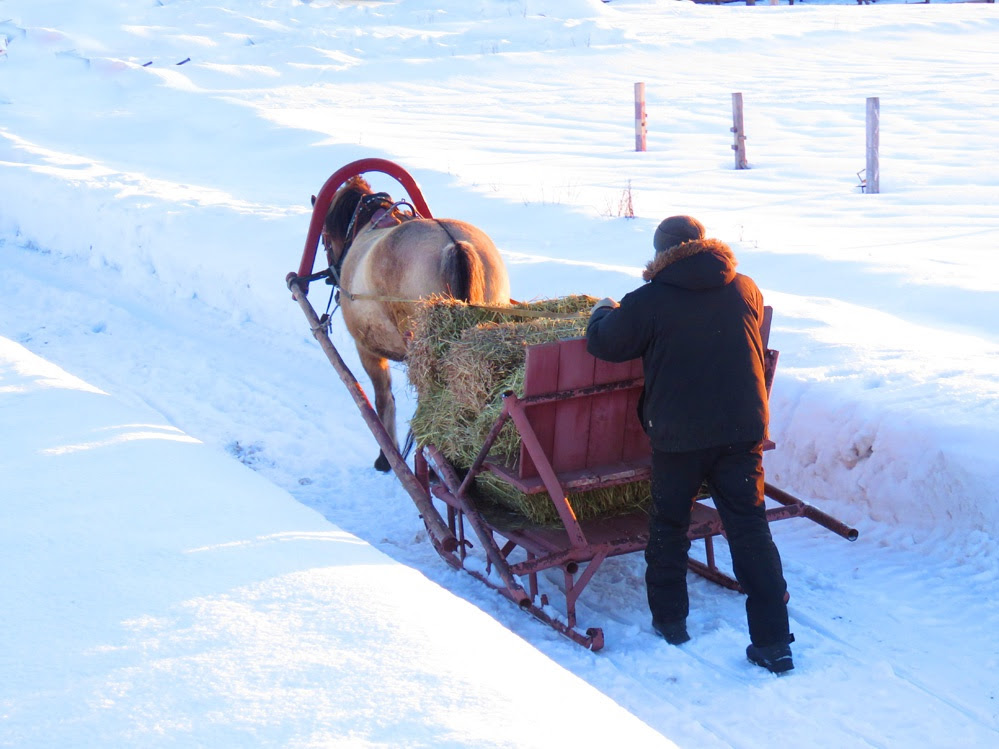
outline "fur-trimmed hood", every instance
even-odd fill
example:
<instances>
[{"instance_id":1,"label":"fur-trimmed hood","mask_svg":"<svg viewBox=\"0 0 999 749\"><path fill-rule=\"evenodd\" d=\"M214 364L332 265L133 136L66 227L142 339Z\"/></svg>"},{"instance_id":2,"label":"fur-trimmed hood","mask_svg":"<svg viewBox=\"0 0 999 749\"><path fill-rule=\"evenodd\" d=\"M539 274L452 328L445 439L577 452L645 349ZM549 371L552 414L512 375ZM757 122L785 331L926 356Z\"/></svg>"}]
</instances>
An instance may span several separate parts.
<instances>
[{"instance_id":1,"label":"fur-trimmed hood","mask_svg":"<svg viewBox=\"0 0 999 749\"><path fill-rule=\"evenodd\" d=\"M656 255L647 265L642 275L645 281L656 279L661 282L680 287L694 289L712 288L730 283L735 277L737 261L729 246L720 240L707 238L684 242Z\"/></svg>"}]
</instances>

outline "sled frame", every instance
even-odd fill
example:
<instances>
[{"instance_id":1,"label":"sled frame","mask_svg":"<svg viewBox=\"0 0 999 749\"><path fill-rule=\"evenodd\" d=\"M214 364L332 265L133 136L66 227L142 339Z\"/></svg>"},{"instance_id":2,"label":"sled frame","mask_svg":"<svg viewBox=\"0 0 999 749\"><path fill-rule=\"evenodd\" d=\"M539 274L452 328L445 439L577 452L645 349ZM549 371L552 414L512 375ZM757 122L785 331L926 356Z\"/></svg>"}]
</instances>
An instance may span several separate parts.
<instances>
[{"instance_id":1,"label":"sled frame","mask_svg":"<svg viewBox=\"0 0 999 749\"><path fill-rule=\"evenodd\" d=\"M643 382L640 359L618 364L599 361L587 353L583 337L527 347L524 394L509 392L503 395L503 409L463 479L435 445L424 445L417 455L417 475L423 476L431 493L446 504L447 526L459 541L448 562L457 568L465 569L574 641L594 651L603 647L603 631L598 627L578 628L576 605L584 589L608 558L644 550L648 541L648 516L643 512L580 521L575 515L568 494L651 479L651 446L640 425L636 409ZM544 494L553 503L561 524L557 527L508 523L489 517L471 496L474 478L487 471L526 494ZM714 538L725 534L719 514L700 497L693 505L688 538L704 541L704 560L689 558L690 570L724 587L742 592L739 583L716 565ZM856 539L856 531L767 482L765 496L775 502L765 510L768 522L794 517L806 517L848 539ZM511 466L489 454L500 431L511 420L521 439L520 457ZM547 593L541 593L540 573L557 569L565 608L555 615ZM779 354L766 348L765 379L769 394ZM466 522L486 555L485 565L467 554L470 541ZM762 331L767 341L772 310L768 306ZM775 444L767 439L763 448L772 450Z\"/></svg>"}]
</instances>

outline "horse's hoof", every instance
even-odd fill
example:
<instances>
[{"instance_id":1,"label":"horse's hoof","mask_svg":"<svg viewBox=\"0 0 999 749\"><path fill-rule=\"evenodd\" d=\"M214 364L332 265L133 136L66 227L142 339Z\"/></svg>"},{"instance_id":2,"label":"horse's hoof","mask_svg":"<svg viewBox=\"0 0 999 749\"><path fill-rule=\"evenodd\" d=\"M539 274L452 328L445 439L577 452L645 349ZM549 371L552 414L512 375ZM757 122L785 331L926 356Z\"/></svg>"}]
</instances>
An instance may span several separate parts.
<instances>
[{"instance_id":1,"label":"horse's hoof","mask_svg":"<svg viewBox=\"0 0 999 749\"><path fill-rule=\"evenodd\" d=\"M391 470L391 466L388 460L385 456L384 453L380 453L377 459L374 464L375 469L381 472L387 472Z\"/></svg>"}]
</instances>

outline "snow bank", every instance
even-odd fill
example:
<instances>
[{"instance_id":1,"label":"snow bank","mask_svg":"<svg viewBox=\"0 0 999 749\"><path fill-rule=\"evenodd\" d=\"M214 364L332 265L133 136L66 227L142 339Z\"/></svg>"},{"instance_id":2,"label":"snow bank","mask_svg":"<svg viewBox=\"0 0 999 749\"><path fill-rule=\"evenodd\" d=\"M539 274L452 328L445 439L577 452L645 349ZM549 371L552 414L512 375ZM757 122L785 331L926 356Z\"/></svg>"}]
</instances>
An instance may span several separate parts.
<instances>
[{"instance_id":1,"label":"snow bank","mask_svg":"<svg viewBox=\"0 0 999 749\"><path fill-rule=\"evenodd\" d=\"M0 625L0 745L40 746L533 746L578 745L670 746L674 745L598 691L549 660L487 615L320 517L245 467L175 428L150 409L124 403L0 337L0 412L5 426L0 446L5 521L0 532L0 568L5 570Z\"/></svg>"}]
</instances>

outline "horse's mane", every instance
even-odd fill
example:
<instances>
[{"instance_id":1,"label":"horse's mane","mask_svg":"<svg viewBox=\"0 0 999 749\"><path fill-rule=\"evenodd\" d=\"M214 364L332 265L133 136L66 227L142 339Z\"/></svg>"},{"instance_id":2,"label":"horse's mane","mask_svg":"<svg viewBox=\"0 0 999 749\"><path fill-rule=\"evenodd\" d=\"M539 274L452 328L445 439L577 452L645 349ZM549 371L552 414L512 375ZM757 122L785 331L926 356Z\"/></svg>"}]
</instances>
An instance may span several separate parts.
<instances>
[{"instance_id":1,"label":"horse's mane","mask_svg":"<svg viewBox=\"0 0 999 749\"><path fill-rule=\"evenodd\" d=\"M361 198L373 192L370 185L361 175L356 175L348 180L335 194L325 219L325 229L328 234L341 240L346 239L347 231ZM366 220L365 217L358 216L358 220Z\"/></svg>"}]
</instances>

